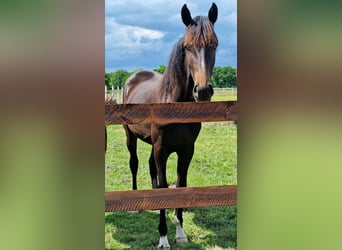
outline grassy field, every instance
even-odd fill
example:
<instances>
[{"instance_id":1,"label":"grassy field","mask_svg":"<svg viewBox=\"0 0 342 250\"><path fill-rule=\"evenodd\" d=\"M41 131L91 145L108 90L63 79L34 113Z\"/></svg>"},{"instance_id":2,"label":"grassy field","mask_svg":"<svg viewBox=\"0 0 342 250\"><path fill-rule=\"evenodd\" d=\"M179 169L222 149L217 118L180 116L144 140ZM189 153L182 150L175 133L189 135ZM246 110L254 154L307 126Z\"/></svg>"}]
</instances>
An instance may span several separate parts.
<instances>
[{"instance_id":1,"label":"grassy field","mask_svg":"<svg viewBox=\"0 0 342 250\"><path fill-rule=\"evenodd\" d=\"M237 93L236 91L232 91L221 89L215 89L214 91L214 95L212 99L212 101L236 101L237 99Z\"/></svg>"},{"instance_id":2,"label":"grassy field","mask_svg":"<svg viewBox=\"0 0 342 250\"><path fill-rule=\"evenodd\" d=\"M188 172L188 186L201 186L237 184L237 129L235 124L231 122L213 122L209 123L202 123L202 129L196 142L194 155ZM210 249L214 250L223 249L236 249L237 234L236 229L236 206L229 207L212 207L184 209L184 229L189 239L189 244L182 246L177 245L174 238L175 232L175 227L172 222L174 210L168 210L168 237L172 249L190 250L194 249L199 250ZM156 249L159 239L158 227L159 219L155 211L143 211L139 213L120 212L114 213L105 213L105 249L121 250L126 249ZM105 191L124 190L131 190L131 176L128 163L129 155L125 145L125 133L121 125L108 126L108 144L105 162L105 169L106 173L105 186ZM151 184L148 169L148 159L151 146L138 140L139 169L138 174L138 189L151 189ZM176 155L172 154L168 160L167 175L169 186L176 183ZM215 101L222 100L235 100L226 96L216 95Z\"/></svg>"}]
</instances>

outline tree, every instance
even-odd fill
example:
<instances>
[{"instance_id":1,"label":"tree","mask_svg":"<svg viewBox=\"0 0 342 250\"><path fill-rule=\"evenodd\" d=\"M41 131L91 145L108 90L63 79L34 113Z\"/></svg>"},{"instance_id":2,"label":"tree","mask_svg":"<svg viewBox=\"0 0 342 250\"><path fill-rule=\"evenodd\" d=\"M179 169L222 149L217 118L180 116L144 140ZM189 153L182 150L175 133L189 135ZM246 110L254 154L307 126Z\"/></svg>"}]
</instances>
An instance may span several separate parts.
<instances>
[{"instance_id":1,"label":"tree","mask_svg":"<svg viewBox=\"0 0 342 250\"><path fill-rule=\"evenodd\" d=\"M212 86L217 88L230 87L236 87L237 85L237 78L236 69L235 69L230 66L220 67L222 66L215 66L213 70L212 77L211 76Z\"/></svg>"},{"instance_id":2,"label":"tree","mask_svg":"<svg viewBox=\"0 0 342 250\"><path fill-rule=\"evenodd\" d=\"M215 66L213 70L211 78L211 82L213 87L216 88L221 87L219 86L220 84L220 77L222 70L223 69L219 66Z\"/></svg>"},{"instance_id":3,"label":"tree","mask_svg":"<svg viewBox=\"0 0 342 250\"><path fill-rule=\"evenodd\" d=\"M121 88L124 84L127 79L132 73L129 72L125 70L117 70L117 71L109 73L105 73L105 85L106 83L107 87L112 88L112 86Z\"/></svg>"},{"instance_id":4,"label":"tree","mask_svg":"<svg viewBox=\"0 0 342 250\"><path fill-rule=\"evenodd\" d=\"M225 68L224 66L224 71L228 72L226 74L226 75L227 87L237 87L237 73L236 69L235 69L230 66L226 66Z\"/></svg>"},{"instance_id":5,"label":"tree","mask_svg":"<svg viewBox=\"0 0 342 250\"><path fill-rule=\"evenodd\" d=\"M157 72L158 72L162 74L165 72L166 66L164 65L160 65L159 68L153 70Z\"/></svg>"},{"instance_id":6,"label":"tree","mask_svg":"<svg viewBox=\"0 0 342 250\"><path fill-rule=\"evenodd\" d=\"M131 74L125 70L117 70L117 71L113 73L112 77L113 81L113 85L116 87L121 87L119 88L123 87L123 86L125 82L129 76Z\"/></svg>"},{"instance_id":7,"label":"tree","mask_svg":"<svg viewBox=\"0 0 342 250\"><path fill-rule=\"evenodd\" d=\"M105 73L105 84L107 87L107 88L111 87L110 82L110 74L109 73Z\"/></svg>"}]
</instances>

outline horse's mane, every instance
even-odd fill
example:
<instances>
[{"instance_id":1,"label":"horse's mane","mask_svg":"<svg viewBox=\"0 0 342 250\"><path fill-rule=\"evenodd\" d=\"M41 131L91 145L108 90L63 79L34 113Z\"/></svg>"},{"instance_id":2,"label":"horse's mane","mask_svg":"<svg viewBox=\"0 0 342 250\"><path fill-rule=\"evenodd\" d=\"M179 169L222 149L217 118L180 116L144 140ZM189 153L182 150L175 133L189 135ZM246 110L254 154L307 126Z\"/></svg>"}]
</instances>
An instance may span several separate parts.
<instances>
[{"instance_id":1,"label":"horse's mane","mask_svg":"<svg viewBox=\"0 0 342 250\"><path fill-rule=\"evenodd\" d=\"M184 44L190 45L198 47L203 47L207 45L218 46L218 40L216 34L215 34L213 25L207 17L202 16L198 16L193 19L192 24L187 26L185 35L176 43L170 56L169 61L163 76L162 83L162 93L165 98L167 98L167 93L171 93L172 89L176 86L177 82L185 83L188 79L184 66L184 56L185 58ZM182 93L184 99L193 99L192 94L193 80L190 76L189 83L189 89L187 93Z\"/></svg>"},{"instance_id":2,"label":"horse's mane","mask_svg":"<svg viewBox=\"0 0 342 250\"><path fill-rule=\"evenodd\" d=\"M184 67L184 57L185 55L183 45L183 38L181 38L174 46L169 59L169 62L163 75L162 84L162 89L163 95L166 99L168 93L171 93L172 89L176 86L177 82L183 82L187 80L186 77L186 73Z\"/></svg>"}]
</instances>

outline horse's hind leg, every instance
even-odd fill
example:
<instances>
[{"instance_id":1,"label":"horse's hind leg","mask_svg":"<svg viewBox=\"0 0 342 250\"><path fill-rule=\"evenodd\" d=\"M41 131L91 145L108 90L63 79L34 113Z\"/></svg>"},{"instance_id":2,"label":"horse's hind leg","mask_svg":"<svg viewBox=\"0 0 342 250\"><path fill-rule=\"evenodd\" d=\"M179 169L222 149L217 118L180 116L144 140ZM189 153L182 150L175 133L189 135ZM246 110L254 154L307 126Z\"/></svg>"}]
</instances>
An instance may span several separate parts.
<instances>
[{"instance_id":1,"label":"horse's hind leg","mask_svg":"<svg viewBox=\"0 0 342 250\"><path fill-rule=\"evenodd\" d=\"M177 181L177 187L186 187L187 185L187 174L190 163L193 155L194 149L193 147L190 147L187 151L177 152L178 156L177 172L178 176ZM177 208L175 211L174 222L176 226L176 242L179 244L183 244L188 242L187 236L184 232L183 227L183 208Z\"/></svg>"},{"instance_id":2,"label":"horse's hind leg","mask_svg":"<svg viewBox=\"0 0 342 250\"><path fill-rule=\"evenodd\" d=\"M150 173L152 186L153 190L154 188L158 188L157 175L157 171L155 162L154 157L154 150L152 146L151 154L149 160ZM160 210L157 210L158 215L160 215Z\"/></svg>"},{"instance_id":3,"label":"horse's hind leg","mask_svg":"<svg viewBox=\"0 0 342 250\"><path fill-rule=\"evenodd\" d=\"M137 181L136 177L137 177L138 166L137 147L137 138L130 130L127 125L124 125L124 126L126 133L126 143L128 150L130 154L130 158L129 163L132 176L132 186L133 190L136 190L137 188Z\"/></svg>"},{"instance_id":4,"label":"horse's hind leg","mask_svg":"<svg viewBox=\"0 0 342 250\"><path fill-rule=\"evenodd\" d=\"M158 187L157 178L157 171L155 162L154 157L153 147L152 146L151 154L149 159L150 175L151 176L152 188L156 188Z\"/></svg>"}]
</instances>

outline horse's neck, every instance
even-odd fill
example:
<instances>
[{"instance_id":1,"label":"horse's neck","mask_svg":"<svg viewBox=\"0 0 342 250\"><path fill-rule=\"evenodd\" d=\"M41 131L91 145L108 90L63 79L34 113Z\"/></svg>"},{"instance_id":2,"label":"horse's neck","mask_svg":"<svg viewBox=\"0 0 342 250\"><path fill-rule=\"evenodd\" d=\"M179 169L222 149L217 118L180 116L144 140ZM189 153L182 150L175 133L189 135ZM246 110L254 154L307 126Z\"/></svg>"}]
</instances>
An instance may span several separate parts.
<instances>
[{"instance_id":1,"label":"horse's neck","mask_svg":"<svg viewBox=\"0 0 342 250\"><path fill-rule=\"evenodd\" d=\"M162 98L161 102L183 102L192 101L192 89L188 89L191 88L191 83L193 86L193 82L191 77L186 77L184 76L182 77L178 75L171 76L167 74L163 76L162 83L165 86L162 86L163 92L161 96Z\"/></svg>"}]
</instances>

